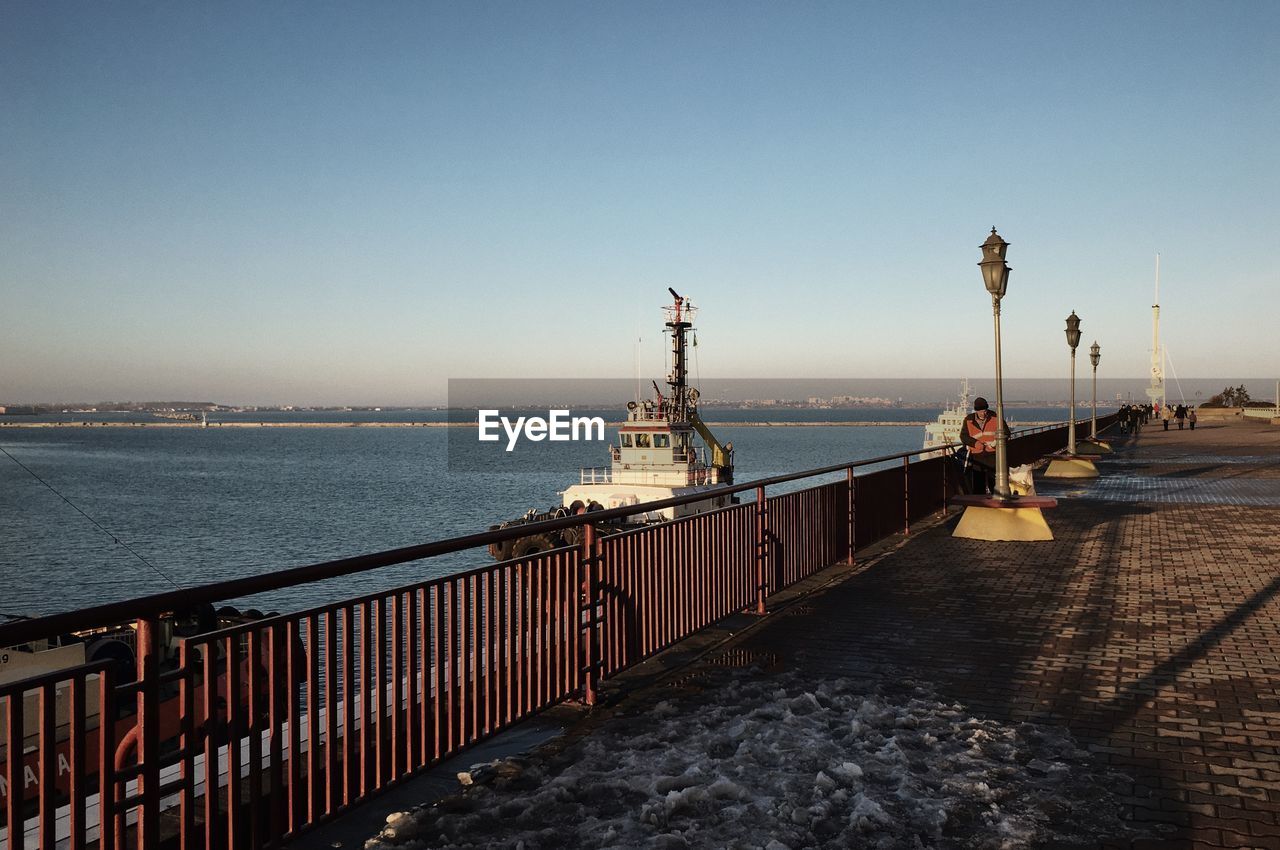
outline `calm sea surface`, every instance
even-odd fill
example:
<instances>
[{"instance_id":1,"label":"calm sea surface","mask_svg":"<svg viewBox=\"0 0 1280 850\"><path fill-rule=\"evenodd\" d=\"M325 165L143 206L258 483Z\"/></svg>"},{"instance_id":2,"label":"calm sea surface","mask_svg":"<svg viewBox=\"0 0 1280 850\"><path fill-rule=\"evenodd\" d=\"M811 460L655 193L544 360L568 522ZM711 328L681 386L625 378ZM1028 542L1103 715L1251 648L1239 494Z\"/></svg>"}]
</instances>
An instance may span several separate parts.
<instances>
[{"instance_id":1,"label":"calm sea surface","mask_svg":"<svg viewBox=\"0 0 1280 850\"><path fill-rule=\"evenodd\" d=\"M448 428L174 428L72 427L0 430L0 445L108 531L110 536L9 458L0 455L0 613L44 614L173 589L173 585L112 539L126 543L180 586L190 586L475 532L502 520L558 503L557 491L577 481L577 467L608 465L601 443L561 444L555 470L536 464L516 473L457 472L457 439L447 440ZM742 481L920 448L924 434L920 426L842 427L755 427L726 425L716 428L718 438L735 443L737 480ZM247 600L264 609L290 610L396 586L488 562L488 553L474 551L305 586ZM705 410L708 421L921 421L934 419L939 410ZM360 421L419 422L444 421L443 411L386 411L382 412L218 414L216 421ZM1065 409L1011 409L1010 421L1061 421ZM78 414L41 417L45 421L81 422L91 417ZM101 415L96 420L138 419L137 415ZM466 442L475 451L493 451L493 445ZM601 411L607 420L620 418L617 411Z\"/></svg>"}]
</instances>

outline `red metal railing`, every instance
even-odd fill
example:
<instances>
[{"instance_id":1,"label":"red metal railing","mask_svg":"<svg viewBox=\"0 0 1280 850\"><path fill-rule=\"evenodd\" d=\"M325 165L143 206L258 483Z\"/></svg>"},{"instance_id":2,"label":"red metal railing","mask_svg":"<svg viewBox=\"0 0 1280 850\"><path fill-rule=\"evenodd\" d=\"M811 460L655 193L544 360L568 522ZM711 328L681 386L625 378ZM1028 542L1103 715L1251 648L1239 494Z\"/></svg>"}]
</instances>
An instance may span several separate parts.
<instances>
[{"instance_id":1,"label":"red metal railing","mask_svg":"<svg viewBox=\"0 0 1280 850\"><path fill-rule=\"evenodd\" d=\"M595 523L635 512L624 508L448 540L0 626L0 646L13 646L77 629L135 620L138 656L134 682L109 662L84 664L0 686L0 848L71 846L218 848L279 846L314 824L554 703L576 696L594 703L599 682L735 611L766 611L767 596L839 561L851 561L857 548L910 529L912 523L943 508L960 485L950 460L941 457L910 463L914 451L732 486L731 492L754 491L756 500L642 529L599 537ZM582 544L177 640L174 654L163 644L158 619L171 610L415 560L575 525L583 525ZM1062 446L1066 426L1048 426L1020 433L1009 448L1014 464ZM766 487L842 472L845 480L769 496ZM647 505L649 510L699 500L694 494ZM898 461L902 464L856 476L855 469Z\"/></svg>"}]
</instances>

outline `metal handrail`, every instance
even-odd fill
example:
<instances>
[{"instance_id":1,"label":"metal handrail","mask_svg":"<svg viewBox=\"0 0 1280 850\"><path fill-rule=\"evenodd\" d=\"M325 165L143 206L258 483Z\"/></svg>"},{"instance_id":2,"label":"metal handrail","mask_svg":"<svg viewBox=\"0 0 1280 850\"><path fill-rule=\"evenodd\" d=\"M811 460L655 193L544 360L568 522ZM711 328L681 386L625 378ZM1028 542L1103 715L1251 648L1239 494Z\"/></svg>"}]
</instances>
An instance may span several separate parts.
<instances>
[{"instance_id":1,"label":"metal handrail","mask_svg":"<svg viewBox=\"0 0 1280 850\"><path fill-rule=\"evenodd\" d=\"M475 533L251 576L170 591L0 625L0 646L10 646L71 631L110 625L130 620L149 619L177 610L365 572L383 567L463 551L536 534L634 516L639 506L632 505ZM740 493L958 447L958 442L945 445L832 464L827 466L724 486L715 492L726 496ZM642 503L645 513L706 500L706 491ZM1063 422L1016 431L1016 437L1027 436L1067 425Z\"/></svg>"}]
</instances>

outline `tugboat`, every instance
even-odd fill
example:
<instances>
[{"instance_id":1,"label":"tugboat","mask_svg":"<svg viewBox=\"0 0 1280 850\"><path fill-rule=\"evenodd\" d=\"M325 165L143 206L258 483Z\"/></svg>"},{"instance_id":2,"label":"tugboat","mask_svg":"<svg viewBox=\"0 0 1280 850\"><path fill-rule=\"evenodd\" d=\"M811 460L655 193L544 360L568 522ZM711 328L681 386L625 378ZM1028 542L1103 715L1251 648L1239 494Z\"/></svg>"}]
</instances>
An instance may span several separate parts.
<instances>
[{"instance_id":1,"label":"tugboat","mask_svg":"<svg viewBox=\"0 0 1280 850\"><path fill-rule=\"evenodd\" d=\"M664 307L665 330L672 338L672 367L665 395L654 381L655 398L628 402L626 420L620 429L618 445L610 445L610 467L581 469L578 483L563 490L561 504L547 511L531 510L523 516L490 527L497 530L544 520L614 508L637 506L637 512L619 521L600 524L600 534L616 533L725 507L737 501L731 494L717 492L733 482L733 446L718 442L697 413L698 391L687 383L687 342L697 307L669 287L674 303ZM490 554L498 560L506 560L581 542L581 526L547 534L537 534L489 545ZM707 498L675 507L646 511L643 504L695 493L705 493ZM695 435L705 444L698 446Z\"/></svg>"},{"instance_id":2,"label":"tugboat","mask_svg":"<svg viewBox=\"0 0 1280 850\"><path fill-rule=\"evenodd\" d=\"M927 449L939 448L921 455L921 460L946 454L940 447L950 444L959 443L964 420L969 411L971 390L967 378L962 381L959 400L953 405L944 409L935 422L925 425L926 435L922 448Z\"/></svg>"}]
</instances>

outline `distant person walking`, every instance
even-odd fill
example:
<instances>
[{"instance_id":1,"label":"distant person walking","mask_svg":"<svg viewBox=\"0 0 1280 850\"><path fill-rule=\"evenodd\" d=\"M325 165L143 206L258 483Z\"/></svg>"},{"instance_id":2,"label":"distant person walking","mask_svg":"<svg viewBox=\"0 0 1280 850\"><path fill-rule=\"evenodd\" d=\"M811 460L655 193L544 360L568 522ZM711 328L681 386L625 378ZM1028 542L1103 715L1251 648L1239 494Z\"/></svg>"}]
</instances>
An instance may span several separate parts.
<instances>
[{"instance_id":1,"label":"distant person walking","mask_svg":"<svg viewBox=\"0 0 1280 850\"><path fill-rule=\"evenodd\" d=\"M1173 416L1172 411L1167 404L1161 409L1161 417L1163 426L1163 430L1167 431L1169 427L1169 423Z\"/></svg>"},{"instance_id":2,"label":"distant person walking","mask_svg":"<svg viewBox=\"0 0 1280 850\"><path fill-rule=\"evenodd\" d=\"M1187 416L1190 428L1190 430L1194 431L1196 426L1197 416L1195 409L1193 407L1188 409Z\"/></svg>"},{"instance_id":3,"label":"distant person walking","mask_svg":"<svg viewBox=\"0 0 1280 850\"><path fill-rule=\"evenodd\" d=\"M1187 407L1184 405L1178 405L1175 412L1175 417L1177 421L1177 426L1180 431L1184 428L1185 421L1187 414Z\"/></svg>"},{"instance_id":4,"label":"distant person walking","mask_svg":"<svg viewBox=\"0 0 1280 850\"><path fill-rule=\"evenodd\" d=\"M995 477L995 445L999 425L985 398L979 397L974 400L974 411L966 417L961 429L961 440L968 452L967 466L969 473L970 493L983 494L994 491Z\"/></svg>"}]
</instances>

